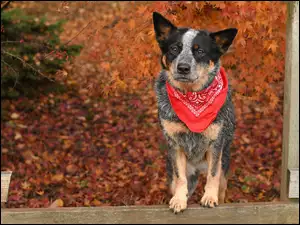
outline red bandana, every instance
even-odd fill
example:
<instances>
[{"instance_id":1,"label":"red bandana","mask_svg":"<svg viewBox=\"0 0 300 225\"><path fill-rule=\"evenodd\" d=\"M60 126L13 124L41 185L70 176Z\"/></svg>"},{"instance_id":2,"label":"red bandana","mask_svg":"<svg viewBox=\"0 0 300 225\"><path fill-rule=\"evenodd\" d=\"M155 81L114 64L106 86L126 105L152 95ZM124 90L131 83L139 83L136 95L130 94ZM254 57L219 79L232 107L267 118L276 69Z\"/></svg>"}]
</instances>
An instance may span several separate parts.
<instances>
[{"instance_id":1,"label":"red bandana","mask_svg":"<svg viewBox=\"0 0 300 225\"><path fill-rule=\"evenodd\" d=\"M197 132L199 133L205 130L212 122L216 117L219 111L223 105L226 99L228 87L228 83L225 71L223 67L221 67L219 73L215 77L210 86L205 89L198 92L188 92L184 94L174 88L166 81L167 92L173 109L180 120L186 124L189 129L193 132Z\"/></svg>"}]
</instances>

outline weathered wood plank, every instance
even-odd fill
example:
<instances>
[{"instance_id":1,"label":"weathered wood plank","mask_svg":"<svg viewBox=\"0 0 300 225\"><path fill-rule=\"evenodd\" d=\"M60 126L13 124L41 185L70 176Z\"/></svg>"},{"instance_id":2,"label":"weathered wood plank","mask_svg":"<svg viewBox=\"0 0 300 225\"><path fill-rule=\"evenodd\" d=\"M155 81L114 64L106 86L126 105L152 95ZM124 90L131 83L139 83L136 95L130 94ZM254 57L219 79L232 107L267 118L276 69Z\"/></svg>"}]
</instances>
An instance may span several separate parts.
<instances>
[{"instance_id":1,"label":"weathered wood plank","mask_svg":"<svg viewBox=\"0 0 300 225\"><path fill-rule=\"evenodd\" d=\"M284 97L284 111L283 116L284 120L283 127L283 143L282 162L281 185L281 200L288 200L288 183L289 185L288 169L295 168L299 168L299 1L292 1L287 3L288 8L287 29L286 47L285 68Z\"/></svg>"},{"instance_id":2,"label":"weathered wood plank","mask_svg":"<svg viewBox=\"0 0 300 225\"><path fill-rule=\"evenodd\" d=\"M7 199L11 177L12 172L10 171L1 171L1 203L7 201Z\"/></svg>"},{"instance_id":3,"label":"weathered wood plank","mask_svg":"<svg viewBox=\"0 0 300 225\"><path fill-rule=\"evenodd\" d=\"M78 224L82 223L89 224L93 223L96 224L102 223L107 224L109 223L114 224L120 223L124 224L129 223L135 224L142 223L147 223L152 224L156 223L169 224L175 224L186 223L195 224L228 223L233 224L244 223L249 224L270 223L274 224L281 223L299 223L299 203L289 203L280 202L276 203L269 203L225 204L213 209L205 208L195 205L190 205L188 209L182 213L176 215L171 212L167 206L141 206L97 207L84 208L80 207L76 208L36 209L2 209L1 214L1 223L8 224L35 224L40 223L47 224L52 223L61 224Z\"/></svg>"},{"instance_id":4,"label":"weathered wood plank","mask_svg":"<svg viewBox=\"0 0 300 225\"><path fill-rule=\"evenodd\" d=\"M289 169L290 173L289 192L289 198L299 198L299 168L295 168L293 169Z\"/></svg>"}]
</instances>

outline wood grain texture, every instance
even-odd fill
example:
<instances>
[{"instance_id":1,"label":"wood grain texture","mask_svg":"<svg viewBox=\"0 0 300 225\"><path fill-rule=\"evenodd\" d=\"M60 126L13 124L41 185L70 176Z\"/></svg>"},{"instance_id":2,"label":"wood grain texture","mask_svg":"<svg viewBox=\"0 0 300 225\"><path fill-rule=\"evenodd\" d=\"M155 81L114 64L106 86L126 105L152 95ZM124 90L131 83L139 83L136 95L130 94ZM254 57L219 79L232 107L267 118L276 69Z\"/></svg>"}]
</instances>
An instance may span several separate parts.
<instances>
[{"instance_id":1,"label":"wood grain texture","mask_svg":"<svg viewBox=\"0 0 300 225\"><path fill-rule=\"evenodd\" d=\"M12 171L1 171L1 203L6 202L7 200L9 189L10 182L11 178Z\"/></svg>"},{"instance_id":2,"label":"wood grain texture","mask_svg":"<svg viewBox=\"0 0 300 225\"><path fill-rule=\"evenodd\" d=\"M292 1L287 3L288 4L287 11L288 9L287 28L286 48L285 67L284 96L284 109L283 116L284 120L283 125L282 171L281 176L281 187L280 198L284 201L288 200L289 180L288 173L288 169L295 168L299 168L299 96L299 1Z\"/></svg>"},{"instance_id":3,"label":"wood grain texture","mask_svg":"<svg viewBox=\"0 0 300 225\"><path fill-rule=\"evenodd\" d=\"M242 223L249 224L270 223L274 224L291 223L299 223L299 203L291 203L280 202L276 203L269 203L225 204L212 209L202 207L195 205L189 205L188 209L182 213L174 214L169 210L167 205L161 206L136 206L102 207L79 208L33 209L1 209L1 223L6 224L26 224L33 224L42 223L47 224L52 223L73 224L78 224L82 223L89 224L93 223L96 224L102 223L107 224L109 223L114 224L120 223L124 224L129 223L133 224L144 223L152 224L156 223L167 224L202 224L223 223L235 224Z\"/></svg>"}]
</instances>

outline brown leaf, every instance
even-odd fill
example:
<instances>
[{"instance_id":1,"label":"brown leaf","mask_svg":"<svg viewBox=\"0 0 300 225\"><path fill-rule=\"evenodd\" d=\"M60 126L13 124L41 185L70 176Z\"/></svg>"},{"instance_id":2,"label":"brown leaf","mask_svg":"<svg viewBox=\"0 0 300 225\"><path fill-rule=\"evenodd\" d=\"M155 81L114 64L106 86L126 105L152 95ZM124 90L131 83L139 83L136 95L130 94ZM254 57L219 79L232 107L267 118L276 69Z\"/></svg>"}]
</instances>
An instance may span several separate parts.
<instances>
[{"instance_id":1,"label":"brown leaf","mask_svg":"<svg viewBox=\"0 0 300 225\"><path fill-rule=\"evenodd\" d=\"M72 164L71 164L67 166L66 169L67 173L71 174L75 174L77 172L78 168L76 165Z\"/></svg>"},{"instance_id":2,"label":"brown leaf","mask_svg":"<svg viewBox=\"0 0 300 225\"><path fill-rule=\"evenodd\" d=\"M73 145L73 141L71 140L64 140L63 150L64 149L68 149Z\"/></svg>"}]
</instances>

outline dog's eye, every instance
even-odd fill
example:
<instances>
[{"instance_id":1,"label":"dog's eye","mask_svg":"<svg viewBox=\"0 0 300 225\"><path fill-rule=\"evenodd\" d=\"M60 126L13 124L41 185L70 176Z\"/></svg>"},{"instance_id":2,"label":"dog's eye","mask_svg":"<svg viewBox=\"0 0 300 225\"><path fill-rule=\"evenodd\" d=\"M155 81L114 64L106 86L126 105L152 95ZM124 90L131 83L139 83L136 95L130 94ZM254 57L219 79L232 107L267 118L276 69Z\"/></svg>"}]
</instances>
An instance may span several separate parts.
<instances>
[{"instance_id":1,"label":"dog's eye","mask_svg":"<svg viewBox=\"0 0 300 225\"><path fill-rule=\"evenodd\" d=\"M177 46L172 46L170 49L172 53L178 53L179 49Z\"/></svg>"},{"instance_id":2,"label":"dog's eye","mask_svg":"<svg viewBox=\"0 0 300 225\"><path fill-rule=\"evenodd\" d=\"M205 54L203 50L199 48L198 50L197 48L197 54L202 56L203 55Z\"/></svg>"}]
</instances>

